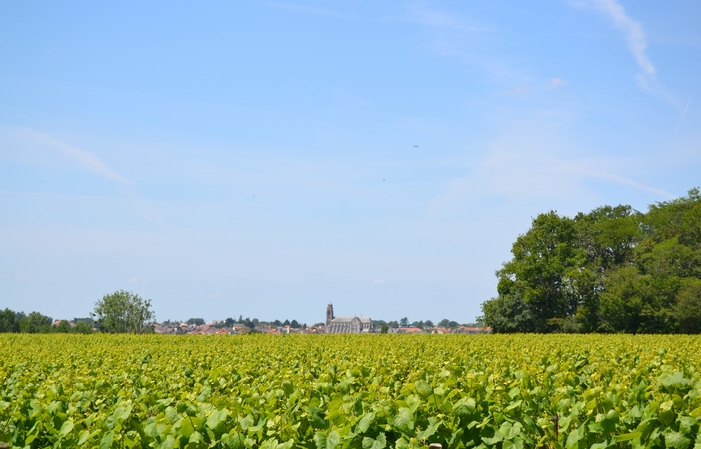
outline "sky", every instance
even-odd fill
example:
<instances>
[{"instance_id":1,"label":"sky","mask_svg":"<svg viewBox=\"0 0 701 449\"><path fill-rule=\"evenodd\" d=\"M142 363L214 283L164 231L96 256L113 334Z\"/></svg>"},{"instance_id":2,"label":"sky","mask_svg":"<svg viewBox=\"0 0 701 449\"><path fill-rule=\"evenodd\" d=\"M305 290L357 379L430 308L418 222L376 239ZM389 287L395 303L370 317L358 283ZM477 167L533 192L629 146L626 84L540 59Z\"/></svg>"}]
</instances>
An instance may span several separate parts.
<instances>
[{"instance_id":1,"label":"sky","mask_svg":"<svg viewBox=\"0 0 701 449\"><path fill-rule=\"evenodd\" d=\"M294 319L309 324L324 321L327 302L333 302L336 315L385 319L475 321L483 302L497 295L495 273L510 256L511 245L538 214L552 210L569 216L605 205L628 204L643 212L651 204L674 199L701 185L701 26L700 1L565 0L491 1L463 2L289 1L191 2L5 2L0 7L0 308L42 313L57 319L87 316L103 295L124 289L151 300L157 319L256 317L261 320Z\"/></svg>"}]
</instances>

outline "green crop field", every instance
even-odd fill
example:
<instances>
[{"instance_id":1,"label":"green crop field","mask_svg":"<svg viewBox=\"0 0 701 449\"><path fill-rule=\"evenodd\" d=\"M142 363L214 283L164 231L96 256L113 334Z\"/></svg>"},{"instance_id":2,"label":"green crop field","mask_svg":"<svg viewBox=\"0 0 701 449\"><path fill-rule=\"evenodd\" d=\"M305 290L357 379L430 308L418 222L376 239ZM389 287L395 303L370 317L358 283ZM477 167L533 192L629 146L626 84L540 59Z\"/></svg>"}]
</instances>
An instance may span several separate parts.
<instances>
[{"instance_id":1,"label":"green crop field","mask_svg":"<svg viewBox=\"0 0 701 449\"><path fill-rule=\"evenodd\" d=\"M493 447L509 448L562 447L573 448L640 447L701 448L701 338L693 336L519 335L510 336L408 335L328 336L196 336L28 335L4 334L0 336L0 440L11 447L190 448L215 447L281 449L297 447L326 449L357 448L369 449L426 447L435 442L446 448Z\"/></svg>"}]
</instances>

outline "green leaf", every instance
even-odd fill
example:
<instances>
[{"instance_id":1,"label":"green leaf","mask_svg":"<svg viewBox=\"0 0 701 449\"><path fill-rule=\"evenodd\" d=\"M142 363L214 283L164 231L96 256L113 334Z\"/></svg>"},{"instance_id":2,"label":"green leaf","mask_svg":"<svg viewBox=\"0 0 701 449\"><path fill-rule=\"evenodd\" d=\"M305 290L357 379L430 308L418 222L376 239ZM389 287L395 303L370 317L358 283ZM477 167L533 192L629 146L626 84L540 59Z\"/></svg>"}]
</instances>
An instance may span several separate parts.
<instances>
[{"instance_id":1,"label":"green leaf","mask_svg":"<svg viewBox=\"0 0 701 449\"><path fill-rule=\"evenodd\" d=\"M74 426L74 425L73 421L69 420L68 420L63 423L59 432L59 435L63 437L67 435L73 430Z\"/></svg>"},{"instance_id":2,"label":"green leaf","mask_svg":"<svg viewBox=\"0 0 701 449\"><path fill-rule=\"evenodd\" d=\"M615 442L621 442L633 440L635 438L640 435L640 433L636 431L637 432L632 432L625 434L618 435L614 438Z\"/></svg>"},{"instance_id":3,"label":"green leaf","mask_svg":"<svg viewBox=\"0 0 701 449\"><path fill-rule=\"evenodd\" d=\"M489 446L491 446L495 445L500 442L504 439L502 434L497 431L498 432L495 432L493 437L483 437L481 438L483 442Z\"/></svg>"},{"instance_id":4,"label":"green leaf","mask_svg":"<svg viewBox=\"0 0 701 449\"><path fill-rule=\"evenodd\" d=\"M424 380L423 379L418 381L414 384L417 392L423 399L427 399L433 392L433 390L430 384Z\"/></svg>"},{"instance_id":5,"label":"green leaf","mask_svg":"<svg viewBox=\"0 0 701 449\"><path fill-rule=\"evenodd\" d=\"M504 440L502 448L505 449L523 449L524 445L523 441L521 438L517 437L510 440Z\"/></svg>"},{"instance_id":6,"label":"green leaf","mask_svg":"<svg viewBox=\"0 0 701 449\"><path fill-rule=\"evenodd\" d=\"M416 411L420 405L421 402L419 397L415 395L411 395L406 398L406 402L409 408L412 412L416 412Z\"/></svg>"},{"instance_id":7,"label":"green leaf","mask_svg":"<svg viewBox=\"0 0 701 449\"><path fill-rule=\"evenodd\" d=\"M419 440L423 440L428 438L435 434L441 424L441 422L440 421L428 426L429 427L424 430L420 431L417 433L417 437Z\"/></svg>"},{"instance_id":8,"label":"green leaf","mask_svg":"<svg viewBox=\"0 0 701 449\"><path fill-rule=\"evenodd\" d=\"M472 398L462 398L453 405L453 411L456 415L461 416L466 416L474 413L476 409L476 401Z\"/></svg>"},{"instance_id":9,"label":"green leaf","mask_svg":"<svg viewBox=\"0 0 701 449\"><path fill-rule=\"evenodd\" d=\"M235 432L232 434L226 434L222 435L221 440L220 440L224 446L233 449L243 449L245 446L244 438L239 432Z\"/></svg>"},{"instance_id":10,"label":"green leaf","mask_svg":"<svg viewBox=\"0 0 701 449\"><path fill-rule=\"evenodd\" d=\"M688 449L689 445L691 444L691 440L682 434L678 432L670 432L664 435L665 445L666 448L675 449Z\"/></svg>"},{"instance_id":11,"label":"green leaf","mask_svg":"<svg viewBox=\"0 0 701 449\"><path fill-rule=\"evenodd\" d=\"M393 418L394 427L401 431L405 433L413 433L414 425L414 419L413 414L411 410L407 408L400 408L399 413Z\"/></svg>"},{"instance_id":12,"label":"green leaf","mask_svg":"<svg viewBox=\"0 0 701 449\"><path fill-rule=\"evenodd\" d=\"M229 411L225 408L220 409L222 410L215 411L211 413L207 419L206 423L208 427L214 430L218 425L226 421L227 416L228 418Z\"/></svg>"},{"instance_id":13,"label":"green leaf","mask_svg":"<svg viewBox=\"0 0 701 449\"><path fill-rule=\"evenodd\" d=\"M681 433L686 434L691 434L693 430L694 425L696 424L696 420L693 418L689 416L684 416L679 419L680 426L679 429Z\"/></svg>"},{"instance_id":14,"label":"green leaf","mask_svg":"<svg viewBox=\"0 0 701 449\"><path fill-rule=\"evenodd\" d=\"M175 407L170 406L166 408L165 413L165 418L169 423L173 423L178 419L179 415Z\"/></svg>"},{"instance_id":15,"label":"green leaf","mask_svg":"<svg viewBox=\"0 0 701 449\"><path fill-rule=\"evenodd\" d=\"M106 433L103 437L100 442L100 449L110 449L112 445L114 434L112 431Z\"/></svg>"},{"instance_id":16,"label":"green leaf","mask_svg":"<svg viewBox=\"0 0 701 449\"><path fill-rule=\"evenodd\" d=\"M364 433L366 432L373 421L375 417L375 413L370 412L363 416L360 420L358 424L358 428L357 428L360 433Z\"/></svg>"},{"instance_id":17,"label":"green leaf","mask_svg":"<svg viewBox=\"0 0 701 449\"><path fill-rule=\"evenodd\" d=\"M278 440L273 438L267 440L260 445L260 449L276 449L278 445Z\"/></svg>"},{"instance_id":18,"label":"green leaf","mask_svg":"<svg viewBox=\"0 0 701 449\"><path fill-rule=\"evenodd\" d=\"M190 435L190 436L188 440L189 443L197 443L204 442L204 438L202 434L196 431Z\"/></svg>"},{"instance_id":19,"label":"green leaf","mask_svg":"<svg viewBox=\"0 0 701 449\"><path fill-rule=\"evenodd\" d=\"M295 440L291 439L287 441L279 444L277 445L276 449L292 449L294 446L294 441Z\"/></svg>"},{"instance_id":20,"label":"green leaf","mask_svg":"<svg viewBox=\"0 0 701 449\"><path fill-rule=\"evenodd\" d=\"M363 449L384 449L386 446L386 438L384 433L381 433L374 439L366 437L362 440L362 445Z\"/></svg>"},{"instance_id":21,"label":"green leaf","mask_svg":"<svg viewBox=\"0 0 701 449\"><path fill-rule=\"evenodd\" d=\"M403 437L399 439L398 439L395 444L395 449L409 449L410 447L408 440L407 442Z\"/></svg>"},{"instance_id":22,"label":"green leaf","mask_svg":"<svg viewBox=\"0 0 701 449\"><path fill-rule=\"evenodd\" d=\"M79 445L83 445L89 440L90 436L90 431L88 430L84 430L80 435L77 444Z\"/></svg>"},{"instance_id":23,"label":"green leaf","mask_svg":"<svg viewBox=\"0 0 701 449\"><path fill-rule=\"evenodd\" d=\"M245 417L238 417L237 419L243 431L246 431L254 422L253 418L250 414Z\"/></svg>"},{"instance_id":24,"label":"green leaf","mask_svg":"<svg viewBox=\"0 0 701 449\"><path fill-rule=\"evenodd\" d=\"M570 433L566 441L565 448L570 449L578 446L578 442L584 437L585 431L585 424L581 424L580 427Z\"/></svg>"},{"instance_id":25,"label":"green leaf","mask_svg":"<svg viewBox=\"0 0 701 449\"><path fill-rule=\"evenodd\" d=\"M123 421L124 421L128 419L130 414L131 414L132 409L131 405L127 404L127 405L118 406L115 410L114 414L116 419Z\"/></svg>"},{"instance_id":26,"label":"green leaf","mask_svg":"<svg viewBox=\"0 0 701 449\"><path fill-rule=\"evenodd\" d=\"M512 439L519 435L521 431L522 427L521 423L517 422L516 423L504 422L498 431L504 436L505 439Z\"/></svg>"},{"instance_id":27,"label":"green leaf","mask_svg":"<svg viewBox=\"0 0 701 449\"><path fill-rule=\"evenodd\" d=\"M333 430L328 435L322 432L318 432L314 437L314 440L318 449L333 449L339 444L340 440L340 436L337 431Z\"/></svg>"},{"instance_id":28,"label":"green leaf","mask_svg":"<svg viewBox=\"0 0 701 449\"><path fill-rule=\"evenodd\" d=\"M674 371L676 372L663 372L659 377L660 382L667 387L685 387L691 385L691 381L685 378L682 372Z\"/></svg>"}]
</instances>

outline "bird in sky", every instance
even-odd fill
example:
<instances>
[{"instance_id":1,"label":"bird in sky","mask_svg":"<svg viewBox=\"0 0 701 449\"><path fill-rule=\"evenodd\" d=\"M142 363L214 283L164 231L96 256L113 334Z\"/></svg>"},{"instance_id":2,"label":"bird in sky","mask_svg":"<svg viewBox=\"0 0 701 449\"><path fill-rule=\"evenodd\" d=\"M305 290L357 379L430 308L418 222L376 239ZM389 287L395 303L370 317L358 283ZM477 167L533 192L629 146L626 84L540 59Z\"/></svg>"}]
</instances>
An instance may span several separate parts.
<instances>
[{"instance_id":1,"label":"bird in sky","mask_svg":"<svg viewBox=\"0 0 701 449\"><path fill-rule=\"evenodd\" d=\"M414 145L415 148L418 148L418 145Z\"/></svg>"}]
</instances>

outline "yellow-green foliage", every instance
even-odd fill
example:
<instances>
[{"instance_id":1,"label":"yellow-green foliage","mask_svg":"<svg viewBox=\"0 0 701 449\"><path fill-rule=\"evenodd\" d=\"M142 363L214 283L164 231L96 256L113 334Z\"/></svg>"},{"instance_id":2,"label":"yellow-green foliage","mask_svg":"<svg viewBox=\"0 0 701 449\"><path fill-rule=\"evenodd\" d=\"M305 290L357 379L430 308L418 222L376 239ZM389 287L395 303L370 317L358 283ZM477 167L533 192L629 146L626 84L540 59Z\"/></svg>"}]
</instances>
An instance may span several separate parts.
<instances>
[{"instance_id":1,"label":"yellow-green foliage","mask_svg":"<svg viewBox=\"0 0 701 449\"><path fill-rule=\"evenodd\" d=\"M288 336L30 335L0 335L0 440L16 447L187 448L219 447L279 449L298 447L325 449L360 448L369 449L425 447L432 442L442 443L444 448L491 447L510 448L701 447L701 438L697 439L701 417L701 338L692 336L452 335ZM553 416L559 416L557 436Z\"/></svg>"}]
</instances>

